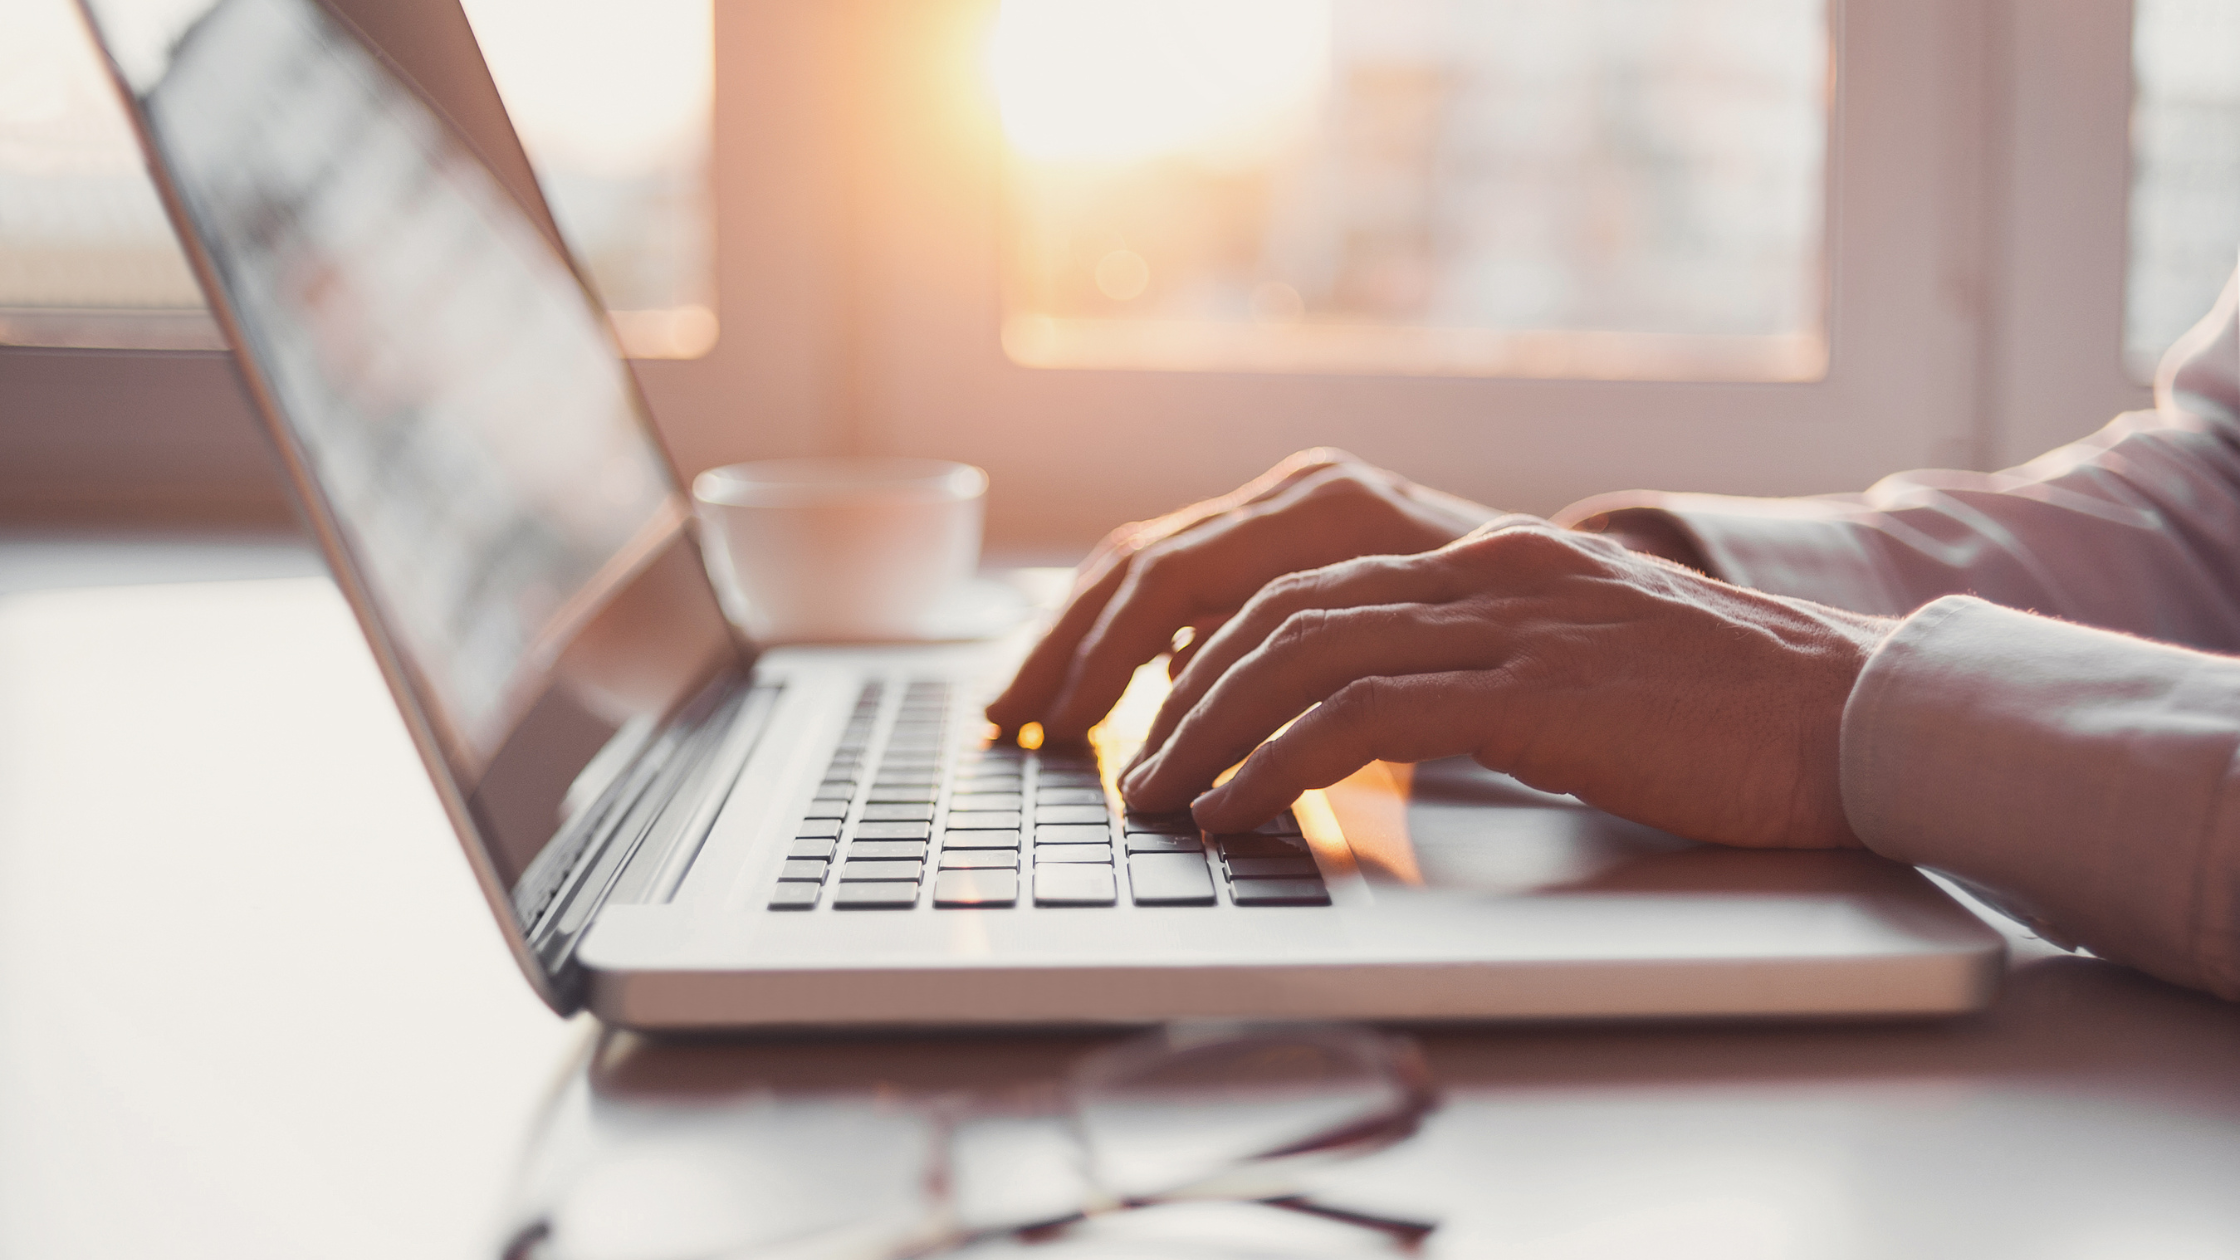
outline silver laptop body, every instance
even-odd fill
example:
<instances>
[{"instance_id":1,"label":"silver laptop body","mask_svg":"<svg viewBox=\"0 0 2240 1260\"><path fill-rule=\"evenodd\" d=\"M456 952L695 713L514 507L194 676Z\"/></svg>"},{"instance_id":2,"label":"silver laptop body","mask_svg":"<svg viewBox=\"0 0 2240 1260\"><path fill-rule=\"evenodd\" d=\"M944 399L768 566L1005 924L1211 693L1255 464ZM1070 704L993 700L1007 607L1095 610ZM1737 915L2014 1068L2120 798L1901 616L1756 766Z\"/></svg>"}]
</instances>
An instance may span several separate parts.
<instances>
[{"instance_id":1,"label":"silver laptop body","mask_svg":"<svg viewBox=\"0 0 2240 1260\"><path fill-rule=\"evenodd\" d=\"M1999 936L1913 871L1860 854L1745 854L1688 845L1466 765L1373 767L1251 836L1202 837L1181 820L1128 818L1096 760L1078 751L989 747L976 712L1020 644L755 649L723 619L702 568L687 502L603 320L533 189L464 21L452 0L330 6L317 0L81 0L141 135L156 182L269 428L300 505L362 623L482 887L531 983L551 1006L637 1027L1134 1023L1192 1016L1409 1020L1711 1016L1927 1016L1971 1010L1989 1000L2004 952Z\"/></svg>"}]
</instances>

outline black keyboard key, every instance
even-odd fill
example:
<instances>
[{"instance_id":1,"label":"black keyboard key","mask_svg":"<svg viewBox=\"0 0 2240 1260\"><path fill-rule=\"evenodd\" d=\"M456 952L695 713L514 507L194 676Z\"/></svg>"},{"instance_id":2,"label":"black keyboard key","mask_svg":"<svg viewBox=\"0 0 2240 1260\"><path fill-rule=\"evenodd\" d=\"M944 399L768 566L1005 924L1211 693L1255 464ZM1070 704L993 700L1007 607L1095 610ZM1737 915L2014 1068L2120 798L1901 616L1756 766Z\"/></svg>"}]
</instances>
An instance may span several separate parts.
<instances>
[{"instance_id":1,"label":"black keyboard key","mask_svg":"<svg viewBox=\"0 0 2240 1260\"><path fill-rule=\"evenodd\" d=\"M924 865L923 860L856 860L852 858L842 863L839 876L842 882L897 881L916 881L922 877Z\"/></svg>"},{"instance_id":2,"label":"black keyboard key","mask_svg":"<svg viewBox=\"0 0 2240 1260\"><path fill-rule=\"evenodd\" d=\"M1020 830L1023 824L1022 815L1016 811L981 811L959 812L952 809L946 820L946 825L951 831L968 830Z\"/></svg>"},{"instance_id":3,"label":"black keyboard key","mask_svg":"<svg viewBox=\"0 0 2240 1260\"><path fill-rule=\"evenodd\" d=\"M782 882L775 886L768 907L773 910L808 910L816 904L821 890L819 884Z\"/></svg>"},{"instance_id":4,"label":"black keyboard key","mask_svg":"<svg viewBox=\"0 0 2240 1260\"><path fill-rule=\"evenodd\" d=\"M934 815L934 807L930 804L889 804L867 805L860 816L863 822L917 822L930 823Z\"/></svg>"},{"instance_id":5,"label":"black keyboard key","mask_svg":"<svg viewBox=\"0 0 2240 1260\"><path fill-rule=\"evenodd\" d=\"M832 903L836 909L909 909L916 905L918 886L915 882L874 882L870 883L843 883L836 888Z\"/></svg>"},{"instance_id":6,"label":"black keyboard key","mask_svg":"<svg viewBox=\"0 0 2240 1260\"><path fill-rule=\"evenodd\" d=\"M803 859L831 860L837 845L836 839L803 838L794 840L788 852L788 858Z\"/></svg>"},{"instance_id":7,"label":"black keyboard key","mask_svg":"<svg viewBox=\"0 0 2240 1260\"><path fill-rule=\"evenodd\" d=\"M944 870L936 878L933 903L938 907L949 908L985 907L996 908L1013 906L1017 901L1019 877L1014 870Z\"/></svg>"},{"instance_id":8,"label":"black keyboard key","mask_svg":"<svg viewBox=\"0 0 2240 1260\"><path fill-rule=\"evenodd\" d=\"M1106 804L1106 798L1101 788L1054 788L1045 783L1038 787L1036 798L1037 807L1094 805L1101 808Z\"/></svg>"},{"instance_id":9,"label":"black keyboard key","mask_svg":"<svg viewBox=\"0 0 2240 1260\"><path fill-rule=\"evenodd\" d=\"M1319 878L1319 872L1311 857L1288 857L1270 858L1232 857L1226 860L1231 879L1268 879Z\"/></svg>"},{"instance_id":10,"label":"black keyboard key","mask_svg":"<svg viewBox=\"0 0 2240 1260\"><path fill-rule=\"evenodd\" d=\"M1140 833L1131 833L1126 836L1125 847L1128 853L1173 854L1202 854L1202 847L1197 834L1175 835Z\"/></svg>"},{"instance_id":11,"label":"black keyboard key","mask_svg":"<svg viewBox=\"0 0 2240 1260\"><path fill-rule=\"evenodd\" d=\"M1109 816L1105 806L1100 805L1067 805L1039 807L1035 811L1035 820L1038 825L1051 824L1076 824L1105 823Z\"/></svg>"},{"instance_id":12,"label":"black keyboard key","mask_svg":"<svg viewBox=\"0 0 2240 1260\"><path fill-rule=\"evenodd\" d=\"M1023 799L1018 793L966 793L960 792L951 799L951 808L955 810L978 812L1007 811L1020 811L1023 807Z\"/></svg>"},{"instance_id":13,"label":"black keyboard key","mask_svg":"<svg viewBox=\"0 0 2240 1260\"><path fill-rule=\"evenodd\" d=\"M1112 860L1112 849L1108 843L1092 844L1039 844L1033 849L1035 864L1058 863L1093 863L1110 864Z\"/></svg>"},{"instance_id":14,"label":"black keyboard key","mask_svg":"<svg viewBox=\"0 0 2240 1260\"><path fill-rule=\"evenodd\" d=\"M1130 856L1128 864L1133 901L1138 905L1167 906L1210 906L1215 904L1215 887L1204 857L1194 853L1182 854L1147 853Z\"/></svg>"},{"instance_id":15,"label":"black keyboard key","mask_svg":"<svg viewBox=\"0 0 2240 1260\"><path fill-rule=\"evenodd\" d=\"M1019 864L1019 856L1016 850L1002 849L960 849L945 847L941 855L939 865L943 869L1016 869Z\"/></svg>"},{"instance_id":16,"label":"black keyboard key","mask_svg":"<svg viewBox=\"0 0 2240 1260\"><path fill-rule=\"evenodd\" d=\"M795 837L802 839L836 839L840 832L840 821L836 818L805 818L795 827Z\"/></svg>"},{"instance_id":17,"label":"black keyboard key","mask_svg":"<svg viewBox=\"0 0 2240 1260\"><path fill-rule=\"evenodd\" d=\"M1038 866L1034 873L1034 896L1036 906L1113 906L1118 898L1114 870L1107 865L1062 864L1051 866Z\"/></svg>"},{"instance_id":18,"label":"black keyboard key","mask_svg":"<svg viewBox=\"0 0 2240 1260\"><path fill-rule=\"evenodd\" d=\"M1232 898L1237 906L1325 906L1330 904L1326 887L1319 880L1297 879L1243 879L1231 881Z\"/></svg>"},{"instance_id":19,"label":"black keyboard key","mask_svg":"<svg viewBox=\"0 0 2240 1260\"><path fill-rule=\"evenodd\" d=\"M1263 858L1308 856L1311 852L1303 838L1263 835L1252 833L1219 835L1215 837L1216 844L1225 858Z\"/></svg>"},{"instance_id":20,"label":"black keyboard key","mask_svg":"<svg viewBox=\"0 0 2240 1260\"><path fill-rule=\"evenodd\" d=\"M862 859L924 859L928 850L928 843L923 841L879 840L864 840L859 838L849 847L848 856L851 861Z\"/></svg>"},{"instance_id":21,"label":"black keyboard key","mask_svg":"<svg viewBox=\"0 0 2240 1260\"><path fill-rule=\"evenodd\" d=\"M868 802L879 804L917 803L930 805L937 797L937 788L930 785L911 785L907 786L873 786L865 797Z\"/></svg>"},{"instance_id":22,"label":"black keyboard key","mask_svg":"<svg viewBox=\"0 0 2240 1260\"><path fill-rule=\"evenodd\" d=\"M1082 824L1039 826L1035 828L1035 841L1037 845L1100 843L1107 843L1111 837L1110 828L1104 825Z\"/></svg>"},{"instance_id":23,"label":"black keyboard key","mask_svg":"<svg viewBox=\"0 0 2240 1260\"><path fill-rule=\"evenodd\" d=\"M858 823L852 833L852 838L859 841L870 840L929 840L933 831L929 822L896 821L869 821Z\"/></svg>"},{"instance_id":24,"label":"black keyboard key","mask_svg":"<svg viewBox=\"0 0 2240 1260\"><path fill-rule=\"evenodd\" d=\"M1021 843L1021 832L1016 829L949 831L944 834L944 850L973 849L990 849L1017 850Z\"/></svg>"},{"instance_id":25,"label":"black keyboard key","mask_svg":"<svg viewBox=\"0 0 2240 1260\"><path fill-rule=\"evenodd\" d=\"M818 883L823 882L828 864L824 860L790 858L783 863L779 879L786 882L796 881Z\"/></svg>"},{"instance_id":26,"label":"black keyboard key","mask_svg":"<svg viewBox=\"0 0 2240 1260\"><path fill-rule=\"evenodd\" d=\"M1131 834L1137 833L1196 836L1199 830L1192 815L1186 811L1157 814L1147 814L1130 811L1124 814L1124 830Z\"/></svg>"},{"instance_id":27,"label":"black keyboard key","mask_svg":"<svg viewBox=\"0 0 2240 1260\"><path fill-rule=\"evenodd\" d=\"M1254 833L1264 835L1295 836L1302 835L1301 830L1293 815L1286 812L1254 829Z\"/></svg>"}]
</instances>

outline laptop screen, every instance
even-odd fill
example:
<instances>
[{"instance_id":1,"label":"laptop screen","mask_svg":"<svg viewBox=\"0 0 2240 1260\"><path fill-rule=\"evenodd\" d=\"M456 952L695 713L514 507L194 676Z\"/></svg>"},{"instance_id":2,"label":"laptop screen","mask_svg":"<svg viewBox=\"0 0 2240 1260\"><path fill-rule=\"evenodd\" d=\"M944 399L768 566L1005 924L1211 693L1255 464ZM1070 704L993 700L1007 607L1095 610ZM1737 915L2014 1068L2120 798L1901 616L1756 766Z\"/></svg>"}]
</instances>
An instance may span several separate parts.
<instances>
[{"instance_id":1,"label":"laptop screen","mask_svg":"<svg viewBox=\"0 0 2240 1260\"><path fill-rule=\"evenodd\" d=\"M565 260L445 120L326 10L308 0L91 0L89 14L132 96L175 214L192 230L206 274L339 565L439 759L519 917L536 910L515 888L584 789L578 775L619 730L666 710L722 663L730 645L684 530L690 515L596 304ZM666 618L617 613L628 592L653 588L675 605ZM666 677L617 639L665 620L640 648L668 653Z\"/></svg>"}]
</instances>

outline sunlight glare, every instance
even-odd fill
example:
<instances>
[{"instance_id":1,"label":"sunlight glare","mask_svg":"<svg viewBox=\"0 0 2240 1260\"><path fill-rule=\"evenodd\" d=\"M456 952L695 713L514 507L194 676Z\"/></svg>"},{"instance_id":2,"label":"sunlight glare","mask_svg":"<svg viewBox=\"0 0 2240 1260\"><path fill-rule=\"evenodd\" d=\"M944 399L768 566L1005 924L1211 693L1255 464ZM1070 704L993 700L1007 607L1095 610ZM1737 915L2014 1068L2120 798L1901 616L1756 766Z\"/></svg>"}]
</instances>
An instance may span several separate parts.
<instances>
[{"instance_id":1,"label":"sunlight glare","mask_svg":"<svg viewBox=\"0 0 2240 1260\"><path fill-rule=\"evenodd\" d=\"M1176 153L1210 156L1263 153L1305 118L1327 80L1331 21L1330 0L1004 0L988 53L1005 134L1020 155L1047 161L1121 162Z\"/></svg>"}]
</instances>

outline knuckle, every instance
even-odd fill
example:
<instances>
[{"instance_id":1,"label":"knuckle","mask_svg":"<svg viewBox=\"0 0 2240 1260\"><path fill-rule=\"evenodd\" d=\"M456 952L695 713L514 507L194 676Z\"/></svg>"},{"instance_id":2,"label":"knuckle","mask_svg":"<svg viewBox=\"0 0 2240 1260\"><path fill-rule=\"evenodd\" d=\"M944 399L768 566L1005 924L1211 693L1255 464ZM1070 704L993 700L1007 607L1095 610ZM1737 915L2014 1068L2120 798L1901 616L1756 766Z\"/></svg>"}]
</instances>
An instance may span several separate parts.
<instances>
[{"instance_id":1,"label":"knuckle","mask_svg":"<svg viewBox=\"0 0 2240 1260\"><path fill-rule=\"evenodd\" d=\"M1355 680L1338 689L1323 704L1331 719L1343 727L1354 728L1375 727L1379 717L1389 706L1390 689L1385 679L1372 677Z\"/></svg>"},{"instance_id":2,"label":"knuckle","mask_svg":"<svg viewBox=\"0 0 2240 1260\"><path fill-rule=\"evenodd\" d=\"M1268 638L1268 649L1273 654L1282 654L1309 649L1320 636L1329 620L1329 615L1321 609L1303 609L1289 613Z\"/></svg>"}]
</instances>

